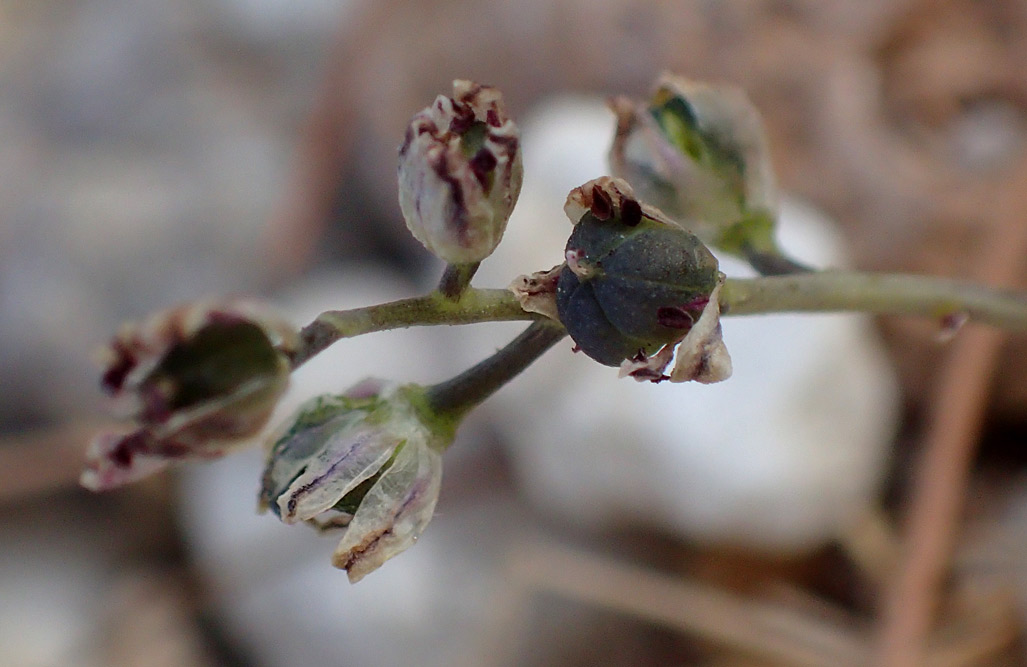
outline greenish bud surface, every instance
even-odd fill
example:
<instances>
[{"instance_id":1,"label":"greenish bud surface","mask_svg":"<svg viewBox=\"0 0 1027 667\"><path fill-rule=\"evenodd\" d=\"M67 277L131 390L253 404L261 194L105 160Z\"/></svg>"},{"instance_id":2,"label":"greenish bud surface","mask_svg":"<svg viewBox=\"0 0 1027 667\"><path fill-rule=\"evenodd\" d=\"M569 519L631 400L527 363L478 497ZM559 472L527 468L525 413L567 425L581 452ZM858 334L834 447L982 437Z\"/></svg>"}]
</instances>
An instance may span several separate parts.
<instances>
[{"instance_id":1,"label":"greenish bud surface","mask_svg":"<svg viewBox=\"0 0 1027 667\"><path fill-rule=\"evenodd\" d=\"M566 247L567 264L561 271L557 285L557 307L560 320L581 351L603 365L617 366L626 360L650 356L663 347L681 340L702 313L720 277L717 260L695 235L663 219L659 212L639 204L623 181L600 179L577 189L587 195L586 210L577 221Z\"/></svg>"}]
</instances>

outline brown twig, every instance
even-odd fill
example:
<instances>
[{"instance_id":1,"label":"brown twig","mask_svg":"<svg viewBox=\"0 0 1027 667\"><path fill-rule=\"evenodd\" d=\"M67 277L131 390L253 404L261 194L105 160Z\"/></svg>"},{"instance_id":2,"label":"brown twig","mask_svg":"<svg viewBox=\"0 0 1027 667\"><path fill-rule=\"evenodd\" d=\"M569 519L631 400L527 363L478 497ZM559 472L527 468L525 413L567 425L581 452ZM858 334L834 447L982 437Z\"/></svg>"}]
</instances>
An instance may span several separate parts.
<instances>
[{"instance_id":1,"label":"brown twig","mask_svg":"<svg viewBox=\"0 0 1027 667\"><path fill-rule=\"evenodd\" d=\"M942 369L924 442L922 458L918 464L906 521L903 552L896 577L886 592L882 621L880 664L886 667L915 667L924 664L927 642L958 527L968 477L989 395L989 389L1005 334L999 330L971 327L956 340ZM1027 250L1027 226L1024 222L1027 200L1022 185L1027 174L1027 168L1018 168L1014 178L1008 180L995 202L997 221L982 257L978 279L992 285L1012 285L1018 280Z\"/></svg>"},{"instance_id":2,"label":"brown twig","mask_svg":"<svg viewBox=\"0 0 1027 667\"><path fill-rule=\"evenodd\" d=\"M557 594L649 620L655 623L682 630L760 658L762 664L781 664L814 667L826 666L867 665L868 649L867 636L848 623L841 624L798 612L784 605L746 598L697 581L686 580L545 542L530 544L518 553L510 574L528 588ZM513 607L523 614L526 606L523 601ZM501 644L493 639L490 646Z\"/></svg>"}]
</instances>

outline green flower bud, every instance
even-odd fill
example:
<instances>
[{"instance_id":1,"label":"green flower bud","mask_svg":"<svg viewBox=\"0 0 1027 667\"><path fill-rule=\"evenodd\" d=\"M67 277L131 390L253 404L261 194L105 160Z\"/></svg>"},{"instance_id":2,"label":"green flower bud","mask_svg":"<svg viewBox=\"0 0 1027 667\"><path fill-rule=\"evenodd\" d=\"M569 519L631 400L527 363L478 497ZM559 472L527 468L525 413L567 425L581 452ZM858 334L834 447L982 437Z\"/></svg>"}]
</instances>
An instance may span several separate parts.
<instances>
[{"instance_id":1,"label":"green flower bud","mask_svg":"<svg viewBox=\"0 0 1027 667\"><path fill-rule=\"evenodd\" d=\"M305 403L272 445L263 478L260 500L263 509L270 508L285 524L303 521L321 529L342 528L346 530L333 556L334 566L347 570L350 581L354 583L412 545L430 522L438 497L442 471L441 454L452 441L454 426L444 421L434 422L424 400L424 388L413 385L384 387L379 381L365 381L343 396L321 396Z\"/></svg>"},{"instance_id":2,"label":"green flower bud","mask_svg":"<svg viewBox=\"0 0 1027 667\"><path fill-rule=\"evenodd\" d=\"M259 304L247 300L221 303L200 303L181 306L157 314L142 323L125 325L106 351L106 367L101 384L115 398L115 410L136 422L138 429L130 433L101 433L90 445L81 484L92 490L107 490L144 477L176 460L215 458L258 432L266 423L288 383L290 366L287 355L296 347L298 339L294 328Z\"/></svg>"},{"instance_id":3,"label":"green flower bud","mask_svg":"<svg viewBox=\"0 0 1027 667\"><path fill-rule=\"evenodd\" d=\"M459 79L454 82L453 98L438 96L433 105L413 116L399 153L399 202L407 225L413 236L432 253L451 264L475 264L491 254L501 239L521 188L523 173L518 129L506 114L499 90Z\"/></svg>"},{"instance_id":4,"label":"green flower bud","mask_svg":"<svg viewBox=\"0 0 1027 667\"><path fill-rule=\"evenodd\" d=\"M773 234L776 215L776 185L761 116L741 89L732 86L703 84L664 73L648 103L639 103L623 97L610 101L617 118L617 133L609 156L612 172L631 183L644 201L651 202L711 244L734 254L744 254L747 247L765 250L774 248Z\"/></svg>"},{"instance_id":5,"label":"green flower bud","mask_svg":"<svg viewBox=\"0 0 1027 667\"><path fill-rule=\"evenodd\" d=\"M697 237L665 218L659 210L640 204L625 181L603 177L571 191L565 208L575 225L566 247L566 265L558 275L556 301L559 318L580 350L603 365L620 366L638 379L665 380L662 372L670 360L674 346L684 339L707 310L723 278L716 259Z\"/></svg>"}]
</instances>

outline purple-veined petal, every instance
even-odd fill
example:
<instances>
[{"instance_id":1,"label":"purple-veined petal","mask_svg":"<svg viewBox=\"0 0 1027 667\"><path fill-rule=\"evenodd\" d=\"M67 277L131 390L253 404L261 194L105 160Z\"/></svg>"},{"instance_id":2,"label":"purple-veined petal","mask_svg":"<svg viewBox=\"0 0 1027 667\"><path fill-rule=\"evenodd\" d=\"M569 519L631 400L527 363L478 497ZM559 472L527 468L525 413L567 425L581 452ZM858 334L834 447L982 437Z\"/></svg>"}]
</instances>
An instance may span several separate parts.
<instances>
[{"instance_id":1,"label":"purple-veined petal","mask_svg":"<svg viewBox=\"0 0 1027 667\"><path fill-rule=\"evenodd\" d=\"M328 510L362 482L376 474L393 454L398 441L383 433L380 428L364 427L354 430L346 429L340 423L334 426L341 427L307 463L306 468L277 500L282 521L286 523L309 520L321 513ZM333 426L331 421L325 427Z\"/></svg>"},{"instance_id":2,"label":"purple-veined petal","mask_svg":"<svg viewBox=\"0 0 1027 667\"><path fill-rule=\"evenodd\" d=\"M350 581L354 583L381 566L384 562L412 546L430 521L438 498L441 481L442 465L440 452L430 446L427 438L407 440L397 454L393 463L368 492L349 525L333 556L333 565L347 570Z\"/></svg>"}]
</instances>

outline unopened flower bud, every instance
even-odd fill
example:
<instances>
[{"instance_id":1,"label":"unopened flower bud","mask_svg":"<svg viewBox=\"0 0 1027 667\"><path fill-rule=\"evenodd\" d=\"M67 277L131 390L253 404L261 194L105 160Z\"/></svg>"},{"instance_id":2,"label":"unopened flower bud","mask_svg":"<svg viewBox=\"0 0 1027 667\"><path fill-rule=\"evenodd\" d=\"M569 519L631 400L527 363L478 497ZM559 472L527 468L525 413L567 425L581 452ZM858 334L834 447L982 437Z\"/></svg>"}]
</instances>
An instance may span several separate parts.
<instances>
[{"instance_id":1,"label":"unopened flower bud","mask_svg":"<svg viewBox=\"0 0 1027 667\"><path fill-rule=\"evenodd\" d=\"M435 255L451 264L477 263L491 254L501 239L521 188L523 173L518 129L506 114L501 95L495 88L457 79L452 98L438 96L432 105L413 117L399 152L399 202L407 225L414 237Z\"/></svg>"},{"instance_id":2,"label":"unopened flower bud","mask_svg":"<svg viewBox=\"0 0 1027 667\"><path fill-rule=\"evenodd\" d=\"M107 490L144 477L176 460L215 458L263 428L288 383L290 368L287 355L298 344L295 329L257 303L246 301L184 305L156 314L141 324L125 325L106 351L106 366L101 385L115 398L115 409L121 416L135 420L136 430L129 433L102 433L91 442L80 483L91 490Z\"/></svg>"},{"instance_id":3,"label":"unopened flower bud","mask_svg":"<svg viewBox=\"0 0 1027 667\"><path fill-rule=\"evenodd\" d=\"M424 400L424 388L415 385L383 386L375 381L366 381L344 396L321 396L305 403L271 447L259 498L263 508L269 508L285 523L307 522L321 529L342 528L346 530L333 556L333 565L346 570L351 582L355 582L411 546L421 534L433 515L439 492L442 470L441 453L453 440L453 424L434 423Z\"/></svg>"},{"instance_id":4,"label":"unopened flower bud","mask_svg":"<svg viewBox=\"0 0 1027 667\"><path fill-rule=\"evenodd\" d=\"M708 85L665 73L658 80L655 92L646 104L621 97L610 101L617 118L617 130L610 154L610 165L613 173L631 183L642 200L652 203L702 237L705 242L740 255L745 244L760 247L771 244L776 213L776 186L767 142L760 115L741 89L726 85Z\"/></svg>"},{"instance_id":5,"label":"unopened flower bud","mask_svg":"<svg viewBox=\"0 0 1027 667\"><path fill-rule=\"evenodd\" d=\"M560 273L557 286L557 306L560 320L581 351L602 364L621 367L638 379L699 379L696 373L679 372L676 378L662 374L670 362L674 346L685 338L705 313L710 313L710 335L719 335L718 311L712 313L710 305L723 278L716 259L696 236L667 219L659 210L640 203L625 181L603 177L571 191L565 208L575 225L566 247L566 265Z\"/></svg>"}]
</instances>

